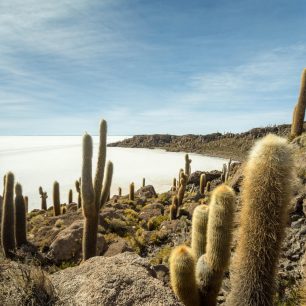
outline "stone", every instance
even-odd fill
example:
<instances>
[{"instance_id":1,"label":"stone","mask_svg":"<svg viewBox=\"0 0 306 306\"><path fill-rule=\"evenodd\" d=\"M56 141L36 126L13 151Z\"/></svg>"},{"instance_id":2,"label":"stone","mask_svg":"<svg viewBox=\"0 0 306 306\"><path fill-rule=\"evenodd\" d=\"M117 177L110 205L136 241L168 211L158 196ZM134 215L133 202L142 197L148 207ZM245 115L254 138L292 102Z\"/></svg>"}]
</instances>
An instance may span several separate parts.
<instances>
[{"instance_id":1,"label":"stone","mask_svg":"<svg viewBox=\"0 0 306 306\"><path fill-rule=\"evenodd\" d=\"M122 238L110 244L107 250L103 255L103 256L108 257L115 256L115 255L123 253L128 251L132 251L131 247L128 244L123 238Z\"/></svg>"},{"instance_id":2,"label":"stone","mask_svg":"<svg viewBox=\"0 0 306 306\"><path fill-rule=\"evenodd\" d=\"M184 306L176 298L170 288L165 286L161 281L154 277L156 274L149 264L146 259L142 258L134 253L126 252L110 257L94 257L89 259L79 266L67 269L54 273L51 277L53 285L58 293L60 302L56 305L72 305L76 306L87 305L95 305L146 306L156 305L179 306Z\"/></svg>"},{"instance_id":3,"label":"stone","mask_svg":"<svg viewBox=\"0 0 306 306\"><path fill-rule=\"evenodd\" d=\"M148 198L153 198L157 197L157 195L155 190L153 186L152 185L149 185L142 187L136 191L136 196L141 197L139 198L143 197Z\"/></svg>"}]
</instances>

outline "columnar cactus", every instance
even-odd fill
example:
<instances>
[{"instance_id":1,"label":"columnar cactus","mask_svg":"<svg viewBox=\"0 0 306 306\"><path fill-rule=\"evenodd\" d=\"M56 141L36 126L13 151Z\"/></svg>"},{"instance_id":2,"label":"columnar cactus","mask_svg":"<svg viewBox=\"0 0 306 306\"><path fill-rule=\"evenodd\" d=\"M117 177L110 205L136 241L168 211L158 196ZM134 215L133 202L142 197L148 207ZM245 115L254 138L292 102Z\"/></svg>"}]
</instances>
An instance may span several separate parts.
<instances>
[{"instance_id":1,"label":"columnar cactus","mask_svg":"<svg viewBox=\"0 0 306 306\"><path fill-rule=\"evenodd\" d=\"M39 193L41 197L41 210L47 210L47 201L48 195L47 197L47 192L44 192L42 187L39 187Z\"/></svg>"},{"instance_id":2,"label":"columnar cactus","mask_svg":"<svg viewBox=\"0 0 306 306\"><path fill-rule=\"evenodd\" d=\"M242 196L243 204L241 214L241 221L240 234L234 263L232 281L232 289L229 299L229 305L233 306L237 305L250 305L254 306L265 305L273 305L273 300L274 278L285 228L287 217L287 207L290 202L292 193L293 171L293 157L290 145L287 144L286 140L274 135L268 135L257 143L251 152L245 170Z\"/></svg>"},{"instance_id":3,"label":"columnar cactus","mask_svg":"<svg viewBox=\"0 0 306 306\"><path fill-rule=\"evenodd\" d=\"M304 69L302 73L301 82L300 92L298 101L294 109L292 126L291 127L291 137L293 138L298 136L302 134L305 114L306 102L306 69Z\"/></svg>"},{"instance_id":4,"label":"columnar cactus","mask_svg":"<svg viewBox=\"0 0 306 306\"><path fill-rule=\"evenodd\" d=\"M56 180L53 185L53 208L54 216L57 216L61 214L60 201L60 187L58 182Z\"/></svg>"},{"instance_id":5,"label":"columnar cactus","mask_svg":"<svg viewBox=\"0 0 306 306\"><path fill-rule=\"evenodd\" d=\"M22 245L27 243L26 232L26 213L25 202L22 193L22 186L18 183L16 183L15 188L15 195L16 193L15 201L15 205L14 209L15 213L15 236L16 246L19 247Z\"/></svg>"},{"instance_id":6,"label":"columnar cactus","mask_svg":"<svg viewBox=\"0 0 306 306\"><path fill-rule=\"evenodd\" d=\"M202 173L200 177L200 192L203 196L205 192L206 182L207 184L206 175L205 173L204 173Z\"/></svg>"},{"instance_id":7,"label":"columnar cactus","mask_svg":"<svg viewBox=\"0 0 306 306\"><path fill-rule=\"evenodd\" d=\"M118 187L118 195L121 196L122 196L122 188L120 187Z\"/></svg>"},{"instance_id":8,"label":"columnar cactus","mask_svg":"<svg viewBox=\"0 0 306 306\"><path fill-rule=\"evenodd\" d=\"M178 207L180 207L182 205L185 192L188 178L184 173L181 173L180 186L178 192Z\"/></svg>"},{"instance_id":9,"label":"columnar cactus","mask_svg":"<svg viewBox=\"0 0 306 306\"><path fill-rule=\"evenodd\" d=\"M142 187L145 187L146 183L145 185L145 178L143 178L142 183Z\"/></svg>"},{"instance_id":10,"label":"columnar cactus","mask_svg":"<svg viewBox=\"0 0 306 306\"><path fill-rule=\"evenodd\" d=\"M81 189L81 178L78 179L80 180L76 180L75 183L76 190L78 194L78 208L81 208L82 204Z\"/></svg>"},{"instance_id":11,"label":"columnar cactus","mask_svg":"<svg viewBox=\"0 0 306 306\"><path fill-rule=\"evenodd\" d=\"M29 205L29 201L28 196L24 196L25 205L26 215L28 213Z\"/></svg>"},{"instance_id":12,"label":"columnar cactus","mask_svg":"<svg viewBox=\"0 0 306 306\"><path fill-rule=\"evenodd\" d=\"M178 206L178 200L177 196L173 196L172 201L172 205L170 207L170 220L175 220L177 216Z\"/></svg>"},{"instance_id":13,"label":"columnar cactus","mask_svg":"<svg viewBox=\"0 0 306 306\"><path fill-rule=\"evenodd\" d=\"M209 180L206 184L206 191L207 193L210 192L211 188L211 183Z\"/></svg>"},{"instance_id":14,"label":"columnar cactus","mask_svg":"<svg viewBox=\"0 0 306 306\"><path fill-rule=\"evenodd\" d=\"M197 261L201 256L201 255L205 253L206 249L206 235L208 219L208 206L204 205L200 205L195 208L195 209L193 213L192 220L192 239L191 248L195 258Z\"/></svg>"},{"instance_id":15,"label":"columnar cactus","mask_svg":"<svg viewBox=\"0 0 306 306\"><path fill-rule=\"evenodd\" d=\"M187 306L199 306L199 296L197 290L196 282L195 277L195 259L191 249L185 246L179 246L173 250L169 259L170 271L170 279L172 288L177 297Z\"/></svg>"},{"instance_id":16,"label":"columnar cactus","mask_svg":"<svg viewBox=\"0 0 306 306\"><path fill-rule=\"evenodd\" d=\"M68 204L72 203L73 201L73 193L72 189L70 189L68 195Z\"/></svg>"},{"instance_id":17,"label":"columnar cactus","mask_svg":"<svg viewBox=\"0 0 306 306\"><path fill-rule=\"evenodd\" d=\"M185 305L216 305L216 298L221 285L224 271L227 267L230 255L231 234L233 219L235 197L232 189L225 185L221 185L214 190L209 209L202 204L195 209L192 221L192 248L190 249L184 246L179 247L173 251L170 257L170 270L171 284L174 291Z\"/></svg>"},{"instance_id":18,"label":"columnar cactus","mask_svg":"<svg viewBox=\"0 0 306 306\"><path fill-rule=\"evenodd\" d=\"M1 228L1 241L3 252L5 257L9 258L13 257L13 253L15 249L15 240L14 217L14 174L10 172L6 174L4 194L3 205L2 217Z\"/></svg>"},{"instance_id":19,"label":"columnar cactus","mask_svg":"<svg viewBox=\"0 0 306 306\"><path fill-rule=\"evenodd\" d=\"M108 161L106 173L106 178L104 181L104 173L106 157L106 138L107 128L106 121L102 120L100 126L100 140L98 157L97 168L94 183L92 181L92 165L93 145L91 136L87 134L84 135L83 140L83 154L82 177L81 191L82 199L82 205L84 218L83 245L83 260L86 260L96 255L96 250L98 226L99 212L100 208L104 205L110 193L110 189L113 171L113 164Z\"/></svg>"},{"instance_id":20,"label":"columnar cactus","mask_svg":"<svg viewBox=\"0 0 306 306\"><path fill-rule=\"evenodd\" d=\"M134 201L135 197L135 193L134 192L135 188L134 187L134 183L132 182L129 187L129 199L130 201Z\"/></svg>"},{"instance_id":21,"label":"columnar cactus","mask_svg":"<svg viewBox=\"0 0 306 306\"><path fill-rule=\"evenodd\" d=\"M171 189L172 191L176 191L177 187L175 186L177 186L177 182L176 178L173 178L173 181Z\"/></svg>"},{"instance_id":22,"label":"columnar cactus","mask_svg":"<svg viewBox=\"0 0 306 306\"><path fill-rule=\"evenodd\" d=\"M185 174L188 178L190 176L191 172L191 167L190 165L192 161L193 160L189 159L189 155L187 153L185 156Z\"/></svg>"}]
</instances>

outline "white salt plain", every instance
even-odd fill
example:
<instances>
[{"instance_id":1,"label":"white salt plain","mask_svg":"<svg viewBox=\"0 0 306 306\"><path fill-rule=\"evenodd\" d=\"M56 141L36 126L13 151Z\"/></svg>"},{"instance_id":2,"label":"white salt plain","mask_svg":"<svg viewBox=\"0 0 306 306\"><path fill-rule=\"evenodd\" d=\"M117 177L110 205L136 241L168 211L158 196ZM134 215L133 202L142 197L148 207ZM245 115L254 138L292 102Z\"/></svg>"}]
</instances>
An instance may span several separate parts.
<instances>
[{"instance_id":1,"label":"white salt plain","mask_svg":"<svg viewBox=\"0 0 306 306\"><path fill-rule=\"evenodd\" d=\"M75 201L77 198L74 183L76 179L80 177L82 160L82 151L81 146L82 140L82 136L0 136L0 190L2 195L3 175L8 171L12 171L15 175L15 179L23 185L23 193L29 197L29 209L40 208L40 197L38 191L39 186L42 186L44 190L48 192L48 197L47 201L48 205L52 205L52 186L55 179L60 183L61 201L63 203L67 202L69 189L73 189ZM125 195L128 191L129 182L135 182L135 188L138 189L142 182L142 178L146 177L146 184L152 184L155 188L157 192L163 192L169 190L171 186L173 177L177 177L179 169L184 167L184 157L185 153L169 152L157 149L142 149L130 148L108 147L107 152L107 159L112 161L114 165L114 173L111 194L116 194L120 185ZM220 158L208 157L197 154L189 154L192 160L191 167L192 171L199 170L207 171L217 169L221 169L225 160ZM94 148L93 167L95 168L98 146L98 137L94 137ZM125 136L109 136L108 143L120 140L126 138Z\"/></svg>"}]
</instances>

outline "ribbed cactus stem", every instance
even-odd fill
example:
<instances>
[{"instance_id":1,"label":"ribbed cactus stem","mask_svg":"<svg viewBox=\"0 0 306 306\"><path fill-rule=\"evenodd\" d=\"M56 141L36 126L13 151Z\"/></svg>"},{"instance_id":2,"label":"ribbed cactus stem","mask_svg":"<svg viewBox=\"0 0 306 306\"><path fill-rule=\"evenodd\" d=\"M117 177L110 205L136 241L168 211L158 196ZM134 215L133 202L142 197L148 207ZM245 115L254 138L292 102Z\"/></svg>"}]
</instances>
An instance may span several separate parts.
<instances>
[{"instance_id":1,"label":"ribbed cactus stem","mask_svg":"<svg viewBox=\"0 0 306 306\"><path fill-rule=\"evenodd\" d=\"M53 185L53 208L54 216L57 216L61 214L60 201L60 187L58 182L56 180Z\"/></svg>"},{"instance_id":2,"label":"ribbed cactus stem","mask_svg":"<svg viewBox=\"0 0 306 306\"><path fill-rule=\"evenodd\" d=\"M122 196L122 188L120 187L118 187L118 195L121 196Z\"/></svg>"},{"instance_id":3,"label":"ribbed cactus stem","mask_svg":"<svg viewBox=\"0 0 306 306\"><path fill-rule=\"evenodd\" d=\"M68 195L68 204L72 203L73 201L73 193L72 189L70 189Z\"/></svg>"},{"instance_id":4,"label":"ribbed cactus stem","mask_svg":"<svg viewBox=\"0 0 306 306\"><path fill-rule=\"evenodd\" d=\"M206 191L207 193L210 192L211 188L211 183L209 180L206 184Z\"/></svg>"},{"instance_id":5,"label":"ribbed cactus stem","mask_svg":"<svg viewBox=\"0 0 306 306\"><path fill-rule=\"evenodd\" d=\"M216 305L218 293L221 286L225 269L227 269L230 257L230 247L232 239L232 231L235 199L235 195L232 189L224 184L217 187L213 192L211 201L209 207L209 213L207 227L207 236L206 253L199 258L196 268L196 279L200 294L201 305L207 305L211 306Z\"/></svg>"},{"instance_id":6,"label":"ribbed cactus stem","mask_svg":"<svg viewBox=\"0 0 306 306\"><path fill-rule=\"evenodd\" d=\"M291 137L293 138L298 136L302 134L305 115L306 101L306 69L304 69L302 73L300 91L298 101L294 109L293 120L291 128Z\"/></svg>"},{"instance_id":7,"label":"ribbed cactus stem","mask_svg":"<svg viewBox=\"0 0 306 306\"><path fill-rule=\"evenodd\" d=\"M10 258L8 257L13 257L13 253L15 249L15 241L14 218L14 175L10 172L6 175L4 192L3 207L2 215L1 230L1 241L3 252L5 257Z\"/></svg>"},{"instance_id":8,"label":"ribbed cactus stem","mask_svg":"<svg viewBox=\"0 0 306 306\"><path fill-rule=\"evenodd\" d=\"M293 170L294 166L293 159L293 153L290 145L288 145L285 139L272 135L268 135L257 143L251 152L244 171L244 177L242 197L243 205L242 204L240 234L234 263L232 281L232 290L229 297L230 305L250 305L254 306L265 305L273 305L273 299L274 279L287 219L287 208L292 196L292 182L294 181Z\"/></svg>"},{"instance_id":9,"label":"ribbed cactus stem","mask_svg":"<svg viewBox=\"0 0 306 306\"><path fill-rule=\"evenodd\" d=\"M129 187L129 199L130 201L134 201L135 197L134 191L135 187L134 189L134 183L132 182Z\"/></svg>"},{"instance_id":10,"label":"ribbed cactus stem","mask_svg":"<svg viewBox=\"0 0 306 306\"><path fill-rule=\"evenodd\" d=\"M206 182L207 184L206 175L205 173L204 173L202 173L200 177L200 192L203 196L205 192Z\"/></svg>"},{"instance_id":11,"label":"ribbed cactus stem","mask_svg":"<svg viewBox=\"0 0 306 306\"><path fill-rule=\"evenodd\" d=\"M177 196L174 196L172 199L172 205L170 207L170 220L175 220L177 217L178 204L178 200Z\"/></svg>"},{"instance_id":12,"label":"ribbed cactus stem","mask_svg":"<svg viewBox=\"0 0 306 306\"><path fill-rule=\"evenodd\" d=\"M105 180L103 187L101 198L100 207L99 206L100 210L108 200L109 202L110 196L110 190L112 181L113 171L113 163L109 161L107 164Z\"/></svg>"},{"instance_id":13,"label":"ribbed cactus stem","mask_svg":"<svg viewBox=\"0 0 306 306\"><path fill-rule=\"evenodd\" d=\"M180 186L178 192L178 207L180 207L182 205L184 197L186 187L187 183L187 176L183 173L182 172L180 182Z\"/></svg>"},{"instance_id":14,"label":"ribbed cactus stem","mask_svg":"<svg viewBox=\"0 0 306 306\"><path fill-rule=\"evenodd\" d=\"M76 190L78 194L78 208L81 208L82 204L80 203L82 203L81 194L81 177L80 179L75 181L75 184Z\"/></svg>"},{"instance_id":15,"label":"ribbed cactus stem","mask_svg":"<svg viewBox=\"0 0 306 306\"><path fill-rule=\"evenodd\" d=\"M145 187L146 186L145 179L144 177L142 180L142 187Z\"/></svg>"},{"instance_id":16,"label":"ribbed cactus stem","mask_svg":"<svg viewBox=\"0 0 306 306\"><path fill-rule=\"evenodd\" d=\"M177 182L176 178L173 178L173 181L171 189L172 191L176 191L177 186Z\"/></svg>"},{"instance_id":17,"label":"ribbed cactus stem","mask_svg":"<svg viewBox=\"0 0 306 306\"><path fill-rule=\"evenodd\" d=\"M190 165L192 161L193 160L189 159L189 155L187 153L185 156L185 174L188 178L190 176L191 172L191 165Z\"/></svg>"},{"instance_id":18,"label":"ribbed cactus stem","mask_svg":"<svg viewBox=\"0 0 306 306\"><path fill-rule=\"evenodd\" d=\"M41 197L41 210L47 210L47 204L46 200L48 196L47 197L47 192L44 192L42 187L39 187L39 193Z\"/></svg>"},{"instance_id":19,"label":"ribbed cactus stem","mask_svg":"<svg viewBox=\"0 0 306 306\"><path fill-rule=\"evenodd\" d=\"M196 285L195 276L195 260L190 248L183 246L179 246L172 251L169 261L170 269L170 280L172 288L177 297L182 301L185 306L199 306L199 298Z\"/></svg>"},{"instance_id":20,"label":"ribbed cactus stem","mask_svg":"<svg viewBox=\"0 0 306 306\"><path fill-rule=\"evenodd\" d=\"M24 196L25 205L26 215L28 213L29 205L29 201L28 196Z\"/></svg>"},{"instance_id":21,"label":"ribbed cactus stem","mask_svg":"<svg viewBox=\"0 0 306 306\"><path fill-rule=\"evenodd\" d=\"M16 246L19 247L22 245L27 243L26 232L26 213L25 202L22 193L22 186L18 183L16 183L15 188L15 195L16 193L15 200L15 210L14 208L15 214L15 234Z\"/></svg>"},{"instance_id":22,"label":"ribbed cactus stem","mask_svg":"<svg viewBox=\"0 0 306 306\"><path fill-rule=\"evenodd\" d=\"M200 205L195 208L195 209L192 216L192 233L191 248L194 255L196 261L205 253L206 247L207 224L208 222L208 206L204 205Z\"/></svg>"}]
</instances>

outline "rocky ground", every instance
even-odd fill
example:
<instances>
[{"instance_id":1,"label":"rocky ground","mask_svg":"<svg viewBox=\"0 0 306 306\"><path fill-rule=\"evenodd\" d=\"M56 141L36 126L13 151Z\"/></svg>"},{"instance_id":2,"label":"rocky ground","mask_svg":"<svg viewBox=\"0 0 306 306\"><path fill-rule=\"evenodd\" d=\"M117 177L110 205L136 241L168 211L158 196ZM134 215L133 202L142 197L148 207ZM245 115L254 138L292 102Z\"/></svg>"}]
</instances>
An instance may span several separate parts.
<instances>
[{"instance_id":1,"label":"rocky ground","mask_svg":"<svg viewBox=\"0 0 306 306\"><path fill-rule=\"evenodd\" d=\"M81 211L76 204L62 205L64 214L54 218L51 207L48 211L36 210L32 211L27 215L29 244L18 250L14 261L6 260L0 257L0 305L181 305L172 292L169 285L168 257L173 247L180 244L190 244L191 219L194 208L202 202L208 203L211 192L206 192L203 196L199 191L199 178L202 171L196 171L190 176L183 204L178 219L170 221L169 210L171 199L175 192L171 191L157 195L153 186L146 186L138 190L134 201L130 201L127 196L113 196L100 212L98 242L98 256L83 263L81 261L81 245L83 225L83 219ZM275 305L301 305L299 298L300 285L303 277L303 261L306 245L306 143L305 138L295 140L298 177L295 184L295 195L289 206L288 222L277 274ZM237 193L237 201L232 249L234 255L238 237L239 217L241 207L240 192L244 164L236 163L231 168L229 183ZM219 304L223 304L230 289L230 270L225 273L223 285L218 298ZM207 174L211 181L211 190L221 183L220 172L214 171Z\"/></svg>"}]
</instances>

